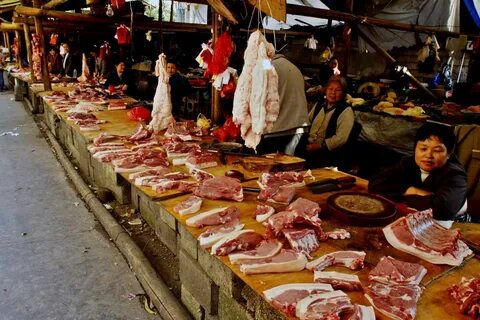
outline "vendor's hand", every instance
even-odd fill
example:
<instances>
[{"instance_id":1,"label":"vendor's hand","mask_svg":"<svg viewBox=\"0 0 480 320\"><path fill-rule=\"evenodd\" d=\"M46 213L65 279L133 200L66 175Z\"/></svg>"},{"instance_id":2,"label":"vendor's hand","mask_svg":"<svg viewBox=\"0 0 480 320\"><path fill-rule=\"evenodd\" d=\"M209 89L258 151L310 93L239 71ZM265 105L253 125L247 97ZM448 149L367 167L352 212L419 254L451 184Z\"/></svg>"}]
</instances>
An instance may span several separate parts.
<instances>
[{"instance_id":1,"label":"vendor's hand","mask_svg":"<svg viewBox=\"0 0 480 320\"><path fill-rule=\"evenodd\" d=\"M412 195L427 196L432 194L433 193L419 188L413 187L409 187L405 192L404 195Z\"/></svg>"},{"instance_id":2,"label":"vendor's hand","mask_svg":"<svg viewBox=\"0 0 480 320\"><path fill-rule=\"evenodd\" d=\"M306 148L308 152L312 152L322 149L322 148L321 144L317 143L309 143L311 144L307 144Z\"/></svg>"}]
</instances>

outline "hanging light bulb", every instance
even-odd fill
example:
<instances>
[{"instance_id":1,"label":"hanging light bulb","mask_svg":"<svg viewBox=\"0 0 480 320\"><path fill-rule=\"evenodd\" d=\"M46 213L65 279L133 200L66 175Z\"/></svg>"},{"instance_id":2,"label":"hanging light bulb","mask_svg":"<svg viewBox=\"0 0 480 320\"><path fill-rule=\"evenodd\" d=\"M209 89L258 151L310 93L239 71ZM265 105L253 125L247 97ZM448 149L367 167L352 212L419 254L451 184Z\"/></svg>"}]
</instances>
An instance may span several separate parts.
<instances>
[{"instance_id":1,"label":"hanging light bulb","mask_svg":"<svg viewBox=\"0 0 480 320\"><path fill-rule=\"evenodd\" d=\"M108 17L112 17L114 14L114 12L110 3L108 5L107 3L106 10L106 14Z\"/></svg>"}]
</instances>

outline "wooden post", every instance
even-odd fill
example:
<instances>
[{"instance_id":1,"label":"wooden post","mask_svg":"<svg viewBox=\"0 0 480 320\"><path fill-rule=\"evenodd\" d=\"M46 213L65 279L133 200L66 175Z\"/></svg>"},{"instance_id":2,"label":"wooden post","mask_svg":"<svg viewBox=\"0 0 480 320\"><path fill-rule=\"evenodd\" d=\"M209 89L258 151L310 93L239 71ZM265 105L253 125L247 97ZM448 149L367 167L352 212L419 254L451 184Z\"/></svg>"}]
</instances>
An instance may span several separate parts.
<instances>
[{"instance_id":1,"label":"wooden post","mask_svg":"<svg viewBox=\"0 0 480 320\"><path fill-rule=\"evenodd\" d=\"M211 116L213 123L217 123L220 118L221 113L220 106L219 92L212 86L211 89ZM218 37L218 14L212 11L212 43L215 44Z\"/></svg>"},{"instance_id":2,"label":"wooden post","mask_svg":"<svg viewBox=\"0 0 480 320\"><path fill-rule=\"evenodd\" d=\"M5 37L5 47L8 48L8 54L10 58L10 62L11 60L12 54L11 49L9 35L9 33L7 32L4 33Z\"/></svg>"},{"instance_id":3,"label":"wooden post","mask_svg":"<svg viewBox=\"0 0 480 320\"><path fill-rule=\"evenodd\" d=\"M30 30L28 24L24 24L23 23L25 40L27 52L27 58L30 70L32 83L35 79L35 78L33 70L32 57L31 38Z\"/></svg>"},{"instance_id":4,"label":"wooden post","mask_svg":"<svg viewBox=\"0 0 480 320\"><path fill-rule=\"evenodd\" d=\"M69 0L50 0L50 1L43 5L42 8L47 9L52 9L59 5L67 2Z\"/></svg>"},{"instance_id":5,"label":"wooden post","mask_svg":"<svg viewBox=\"0 0 480 320\"><path fill-rule=\"evenodd\" d=\"M16 55L16 62L17 68L21 68L22 64L21 62L22 58L22 49L23 49L22 45L22 41L21 36L19 31L15 31L15 37L17 38L18 54L18 58Z\"/></svg>"},{"instance_id":6,"label":"wooden post","mask_svg":"<svg viewBox=\"0 0 480 320\"><path fill-rule=\"evenodd\" d=\"M40 44L42 46L41 51L41 55L42 78L44 86L44 91L51 91L52 89L48 67L47 56L44 38L44 34L42 22L42 18L34 16L36 32L39 38ZM38 8L39 5L38 0L33 0L33 5Z\"/></svg>"},{"instance_id":7,"label":"wooden post","mask_svg":"<svg viewBox=\"0 0 480 320\"><path fill-rule=\"evenodd\" d=\"M379 54L390 64L395 64L397 63L396 59L391 56L386 50L382 48L371 39L363 32L358 28L356 28L356 32ZM429 90L421 84L419 80L414 77L407 69L404 73L417 88L421 90L432 98L436 101L438 100L438 97L436 96Z\"/></svg>"}]
</instances>

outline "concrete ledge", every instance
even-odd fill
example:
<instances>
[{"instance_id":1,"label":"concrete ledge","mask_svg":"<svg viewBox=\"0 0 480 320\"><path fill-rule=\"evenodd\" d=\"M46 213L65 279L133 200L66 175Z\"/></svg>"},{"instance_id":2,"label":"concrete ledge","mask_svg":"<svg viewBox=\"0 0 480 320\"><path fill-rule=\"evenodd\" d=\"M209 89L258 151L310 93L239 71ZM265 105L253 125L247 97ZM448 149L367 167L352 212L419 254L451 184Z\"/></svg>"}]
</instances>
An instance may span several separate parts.
<instances>
[{"instance_id":1,"label":"concrete ledge","mask_svg":"<svg viewBox=\"0 0 480 320\"><path fill-rule=\"evenodd\" d=\"M194 319L199 320L203 320L205 311L204 310L200 304L182 284L181 291L181 300L193 317Z\"/></svg>"}]
</instances>

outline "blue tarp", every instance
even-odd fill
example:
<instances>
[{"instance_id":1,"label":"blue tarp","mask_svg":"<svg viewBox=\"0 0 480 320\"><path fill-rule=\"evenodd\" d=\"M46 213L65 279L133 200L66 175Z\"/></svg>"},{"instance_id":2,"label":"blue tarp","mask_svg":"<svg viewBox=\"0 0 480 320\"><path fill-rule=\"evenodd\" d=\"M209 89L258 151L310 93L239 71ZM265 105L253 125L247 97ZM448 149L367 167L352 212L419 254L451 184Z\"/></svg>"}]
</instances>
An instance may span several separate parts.
<instances>
[{"instance_id":1,"label":"blue tarp","mask_svg":"<svg viewBox=\"0 0 480 320\"><path fill-rule=\"evenodd\" d=\"M471 15L473 20L477 26L478 27L480 28L480 4L478 0L464 0L464 2L468 10Z\"/></svg>"}]
</instances>

